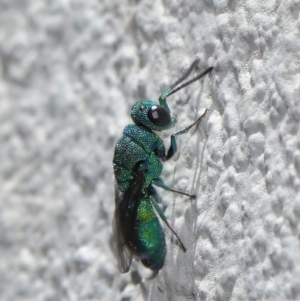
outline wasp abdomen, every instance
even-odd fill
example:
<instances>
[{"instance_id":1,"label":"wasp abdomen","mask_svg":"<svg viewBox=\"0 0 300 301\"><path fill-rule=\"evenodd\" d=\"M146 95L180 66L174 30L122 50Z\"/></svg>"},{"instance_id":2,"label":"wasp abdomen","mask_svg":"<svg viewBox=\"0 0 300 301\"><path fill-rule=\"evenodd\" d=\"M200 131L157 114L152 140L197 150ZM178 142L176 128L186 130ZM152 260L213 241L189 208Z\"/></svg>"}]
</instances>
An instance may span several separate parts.
<instances>
[{"instance_id":1,"label":"wasp abdomen","mask_svg":"<svg viewBox=\"0 0 300 301\"><path fill-rule=\"evenodd\" d=\"M148 198L144 197L141 202L137 211L137 216L135 224L135 232L132 239L131 244L135 248L135 253L141 260L145 266L153 270L159 270L163 266L165 258L166 250L166 246L164 232L162 228L150 202Z\"/></svg>"}]
</instances>

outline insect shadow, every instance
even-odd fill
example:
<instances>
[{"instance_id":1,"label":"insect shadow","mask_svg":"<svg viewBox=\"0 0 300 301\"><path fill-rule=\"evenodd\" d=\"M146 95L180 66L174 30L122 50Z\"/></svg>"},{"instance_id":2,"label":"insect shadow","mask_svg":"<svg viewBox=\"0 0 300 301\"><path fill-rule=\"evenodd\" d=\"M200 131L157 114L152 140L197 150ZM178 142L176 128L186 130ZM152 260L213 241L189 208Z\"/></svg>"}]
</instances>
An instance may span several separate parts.
<instances>
[{"instance_id":1,"label":"insect shadow","mask_svg":"<svg viewBox=\"0 0 300 301\"><path fill-rule=\"evenodd\" d=\"M182 76L159 96L158 101L148 100L139 101L131 108L131 117L134 123L126 126L123 131L123 135L118 141L115 147L113 162L115 181L115 200L114 233L117 246L119 271L123 273L128 272L134 256L141 261L144 266L151 269L154 277L163 266L166 254L166 245L164 232L158 219L157 214L176 237L182 250L186 252L186 248L177 234L168 222L164 214L158 205L159 197L154 185L164 189L194 198L195 196L168 187L160 177L163 168L162 163L173 157L177 150L176 137L187 132L204 118L207 111L194 122L185 128L175 132L171 136L170 146L167 152L161 138L152 131L161 131L169 129L176 124L176 119L171 115L166 98L183 88L200 79L212 71L213 67L208 68L202 73L180 85L190 74L200 60L196 59Z\"/></svg>"}]
</instances>

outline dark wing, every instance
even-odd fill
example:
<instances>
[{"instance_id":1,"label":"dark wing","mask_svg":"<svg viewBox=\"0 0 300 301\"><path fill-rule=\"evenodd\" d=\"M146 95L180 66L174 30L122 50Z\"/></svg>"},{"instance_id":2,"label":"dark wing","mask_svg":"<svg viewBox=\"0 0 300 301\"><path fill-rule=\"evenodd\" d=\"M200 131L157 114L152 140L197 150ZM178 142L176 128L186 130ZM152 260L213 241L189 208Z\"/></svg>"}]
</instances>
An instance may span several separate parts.
<instances>
[{"instance_id":1,"label":"dark wing","mask_svg":"<svg viewBox=\"0 0 300 301\"><path fill-rule=\"evenodd\" d=\"M114 234L117 246L118 258L118 267L121 273L125 273L129 270L132 260L133 254L133 250L130 244L131 239L134 233L136 216L137 216L137 211L141 198L142 190L145 180L145 171L134 174L135 176L126 192L120 193L117 187L115 187L115 204L114 227Z\"/></svg>"}]
</instances>

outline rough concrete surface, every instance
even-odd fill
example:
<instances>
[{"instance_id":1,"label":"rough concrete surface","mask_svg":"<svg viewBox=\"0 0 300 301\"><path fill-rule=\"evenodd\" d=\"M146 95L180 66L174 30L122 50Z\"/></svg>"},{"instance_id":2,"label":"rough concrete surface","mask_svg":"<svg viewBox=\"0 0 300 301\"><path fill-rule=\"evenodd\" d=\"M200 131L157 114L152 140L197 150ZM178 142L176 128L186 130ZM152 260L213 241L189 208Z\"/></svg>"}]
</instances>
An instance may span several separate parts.
<instances>
[{"instance_id":1,"label":"rough concrete surface","mask_svg":"<svg viewBox=\"0 0 300 301\"><path fill-rule=\"evenodd\" d=\"M59 300L136 300L173 300L177 301L192 300L300 300L300 126L300 0L273 1L175 0L141 1L91 0L0 0L0 207L0 299L5 301L24 300L50 301ZM159 190L162 197L161 207L187 248L187 252L183 253L170 231L166 228L167 255L164 267L155 279L149 281L150 272L134 259L129 273L122 274L118 271L112 232L112 220L114 212L114 193L111 161L115 144L126 124L130 123L130 108L137 100L148 98L154 99L187 68L197 55L201 61L194 75L211 66L216 67L211 75L168 98L169 104L178 121L176 129L187 126L208 108L208 114L197 128L179 138L179 155L173 160L164 164L163 180L176 189L197 194L196 200Z\"/></svg>"}]
</instances>

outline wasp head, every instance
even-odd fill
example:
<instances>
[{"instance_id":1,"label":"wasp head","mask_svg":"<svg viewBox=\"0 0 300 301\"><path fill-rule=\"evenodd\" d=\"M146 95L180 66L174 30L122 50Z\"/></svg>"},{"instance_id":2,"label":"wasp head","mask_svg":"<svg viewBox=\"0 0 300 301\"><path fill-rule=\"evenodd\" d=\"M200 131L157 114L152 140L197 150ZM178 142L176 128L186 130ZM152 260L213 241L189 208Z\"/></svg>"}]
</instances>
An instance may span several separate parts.
<instances>
[{"instance_id":1,"label":"wasp head","mask_svg":"<svg viewBox=\"0 0 300 301\"><path fill-rule=\"evenodd\" d=\"M132 108L131 111L131 117L135 124L142 125L151 130L155 130L160 131L168 129L174 126L176 122L175 117L172 117L168 109L154 101L147 100L137 102Z\"/></svg>"}]
</instances>

